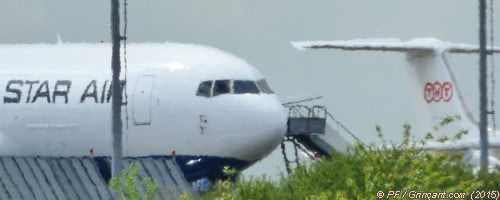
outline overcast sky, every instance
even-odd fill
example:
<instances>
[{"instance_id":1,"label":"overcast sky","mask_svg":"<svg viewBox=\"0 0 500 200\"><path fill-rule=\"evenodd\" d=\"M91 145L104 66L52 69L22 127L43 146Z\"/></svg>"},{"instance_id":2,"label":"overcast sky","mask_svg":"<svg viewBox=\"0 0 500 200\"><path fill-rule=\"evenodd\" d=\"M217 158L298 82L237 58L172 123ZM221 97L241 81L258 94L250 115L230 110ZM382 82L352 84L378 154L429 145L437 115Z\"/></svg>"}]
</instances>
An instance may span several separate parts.
<instances>
[{"instance_id":1,"label":"overcast sky","mask_svg":"<svg viewBox=\"0 0 500 200\"><path fill-rule=\"evenodd\" d=\"M328 0L307 1L303 0L252 1L230 0L186 0L182 1L166 0L129 1L129 24L128 37L130 42L160 42L169 41L209 45L239 56L258 68L268 79L271 85L281 98L309 94L326 96L319 103L326 105L331 112L357 135L369 141L375 138L374 123L380 123L389 136L397 139L400 135L402 123L414 121L411 93L407 82L406 65L403 54L394 53L326 51L298 52L288 42L298 40L342 40L359 38L392 37L408 40L417 37L434 37L444 40L476 44L478 40L478 1L466 0L415 0L411 1L391 0ZM58 32L65 42L85 42L110 41L110 1L102 0L68 1L52 0L3 0L0 9L0 43L54 43ZM478 57L474 55L454 56L458 73L466 92L472 100L473 106L477 110L477 69ZM500 19L500 10L496 10L494 19ZM499 29L500 20L495 20L495 26ZM497 2L494 8L500 8Z\"/></svg>"}]
</instances>

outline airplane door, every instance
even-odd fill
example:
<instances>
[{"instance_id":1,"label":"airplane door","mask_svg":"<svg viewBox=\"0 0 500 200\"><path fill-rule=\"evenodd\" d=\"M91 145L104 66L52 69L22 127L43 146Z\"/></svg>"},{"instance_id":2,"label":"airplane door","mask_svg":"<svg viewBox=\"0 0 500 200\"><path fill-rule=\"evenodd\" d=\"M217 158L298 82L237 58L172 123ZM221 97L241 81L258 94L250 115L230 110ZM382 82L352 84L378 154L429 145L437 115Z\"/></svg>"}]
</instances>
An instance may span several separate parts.
<instances>
[{"instance_id":1,"label":"airplane door","mask_svg":"<svg viewBox=\"0 0 500 200\"><path fill-rule=\"evenodd\" d=\"M151 125L151 109L152 93L155 80L155 75L142 75L138 77L136 84L133 96L133 124L137 126L140 125Z\"/></svg>"}]
</instances>

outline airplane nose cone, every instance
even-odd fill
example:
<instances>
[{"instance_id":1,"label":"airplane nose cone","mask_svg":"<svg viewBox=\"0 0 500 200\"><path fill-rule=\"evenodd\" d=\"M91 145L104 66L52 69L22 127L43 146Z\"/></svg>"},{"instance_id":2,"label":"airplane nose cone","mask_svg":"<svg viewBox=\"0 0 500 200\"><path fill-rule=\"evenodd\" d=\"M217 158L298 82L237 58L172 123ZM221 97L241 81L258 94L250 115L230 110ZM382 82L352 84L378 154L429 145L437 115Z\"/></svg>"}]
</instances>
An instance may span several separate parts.
<instances>
[{"instance_id":1,"label":"airplane nose cone","mask_svg":"<svg viewBox=\"0 0 500 200\"><path fill-rule=\"evenodd\" d=\"M256 161L263 158L269 154L282 142L283 138L286 133L286 129L287 115L284 108L279 101L274 98L273 97L272 101L265 101L268 103L263 104L258 107L254 108L252 115L258 117L249 125L248 129L253 133L247 136L250 151L245 152L245 156L246 160L251 161Z\"/></svg>"}]
</instances>

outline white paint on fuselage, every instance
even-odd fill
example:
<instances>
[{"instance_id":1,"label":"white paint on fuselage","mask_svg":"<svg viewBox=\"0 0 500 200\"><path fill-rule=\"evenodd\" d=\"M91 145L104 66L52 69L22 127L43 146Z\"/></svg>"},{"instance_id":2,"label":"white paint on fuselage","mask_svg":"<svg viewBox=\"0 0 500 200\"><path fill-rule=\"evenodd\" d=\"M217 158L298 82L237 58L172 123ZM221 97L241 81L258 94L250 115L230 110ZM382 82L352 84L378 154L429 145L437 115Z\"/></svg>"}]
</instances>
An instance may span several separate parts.
<instances>
[{"instance_id":1,"label":"white paint on fuselage","mask_svg":"<svg viewBox=\"0 0 500 200\"><path fill-rule=\"evenodd\" d=\"M286 115L275 94L226 94L208 98L195 95L201 81L226 79L235 80L251 80L256 81L264 78L256 69L241 59L216 49L197 45L164 43L166 44L127 44L127 105L122 107L124 156L170 155L173 150L178 155L199 155L235 158L245 161L256 161L271 152L281 141L286 129ZM112 154L111 135L111 101L107 102L107 93L110 86L111 72L110 62L111 48L109 44L65 44L59 45L38 44L34 45L0 45L0 129L1 155L88 156L91 148L96 156L108 156ZM151 123L147 125L134 125L134 112L138 113L149 107L134 108L134 93L139 76L154 76L154 82L150 103ZM9 80L32 81L40 81L29 90L29 84L12 85L22 92L19 103L4 103L4 97L18 97L15 93L7 92L6 88ZM63 95L52 98L57 80L71 80L67 104ZM47 97L38 97L36 101L32 102L37 90L43 81L47 81L51 103L47 103ZM97 104L92 96L88 96L82 104L81 97L94 79L95 79ZM207 121L202 131L200 119L201 114ZM58 91L64 91L66 87L59 87ZM93 92L93 84L87 93Z\"/></svg>"}]
</instances>

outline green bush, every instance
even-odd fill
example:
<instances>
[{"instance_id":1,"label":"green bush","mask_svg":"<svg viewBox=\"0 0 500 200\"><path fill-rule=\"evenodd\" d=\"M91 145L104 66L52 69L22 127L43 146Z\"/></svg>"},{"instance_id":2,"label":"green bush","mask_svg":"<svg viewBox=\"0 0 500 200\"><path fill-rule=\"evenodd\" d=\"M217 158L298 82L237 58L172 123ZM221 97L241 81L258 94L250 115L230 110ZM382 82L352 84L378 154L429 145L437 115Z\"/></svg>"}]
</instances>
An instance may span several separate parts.
<instances>
[{"instance_id":1,"label":"green bush","mask_svg":"<svg viewBox=\"0 0 500 200\"><path fill-rule=\"evenodd\" d=\"M449 153L442 151L424 151L417 149L416 144L410 143L410 137L411 127L407 123L403 127L403 142L399 145L387 145L384 141L384 145L365 145L358 143L345 154L334 152L331 158L322 157L308 166L299 166L288 176L282 175L279 182L274 182L265 177L242 180L235 183L228 181L221 181L215 186L213 191L202 196L203 199L307 199L313 200L334 199L377 199L376 193L380 191L387 195L389 191L406 191L435 192L466 192L468 196L474 190L498 190L500 186L500 173L490 173L484 176L478 176L474 174L471 166L463 160L463 153ZM459 119L458 117L449 117L434 128L437 130ZM436 141L443 141L457 139L468 132L462 129L454 138L437 138ZM432 133L428 133L425 139L420 142L424 143L432 139ZM383 140L381 128L377 125L376 130L379 137Z\"/></svg>"},{"instance_id":2,"label":"green bush","mask_svg":"<svg viewBox=\"0 0 500 200\"><path fill-rule=\"evenodd\" d=\"M118 196L117 199L124 200L153 200L158 189L158 185L156 181L154 181L150 178L145 178L140 181L139 185L137 179L139 173L140 167L138 163L130 163L130 172L123 170L122 177L114 177L110 180L109 185L114 191L115 197ZM144 196L141 196L139 191L141 185L145 192Z\"/></svg>"}]
</instances>

